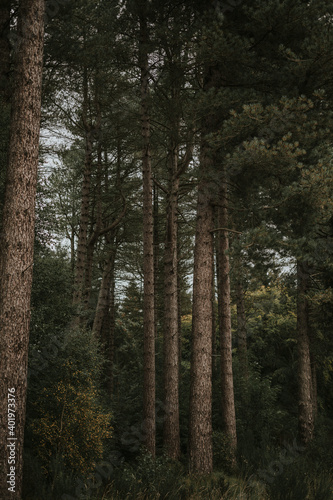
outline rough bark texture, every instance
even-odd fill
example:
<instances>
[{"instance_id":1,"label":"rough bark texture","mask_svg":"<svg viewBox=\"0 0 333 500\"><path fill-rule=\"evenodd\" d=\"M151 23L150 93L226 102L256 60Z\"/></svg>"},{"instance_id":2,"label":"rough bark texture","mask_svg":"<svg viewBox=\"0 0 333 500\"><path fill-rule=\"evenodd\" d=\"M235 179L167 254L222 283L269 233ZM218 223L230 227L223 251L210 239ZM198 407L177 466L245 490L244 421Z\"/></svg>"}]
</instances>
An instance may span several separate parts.
<instances>
[{"instance_id":1,"label":"rough bark texture","mask_svg":"<svg viewBox=\"0 0 333 500\"><path fill-rule=\"evenodd\" d=\"M310 351L308 315L308 302L306 296L309 283L309 274L306 269L306 264L298 261L297 268L297 288L298 293L297 300L297 329L298 351L298 380L299 390L298 413L298 426L299 438L302 444L306 444L310 442L313 436L313 429L314 425L313 416L312 385L312 379Z\"/></svg>"},{"instance_id":2,"label":"rough bark texture","mask_svg":"<svg viewBox=\"0 0 333 500\"><path fill-rule=\"evenodd\" d=\"M35 212L41 101L41 86L43 51L43 28L44 0L28 0L20 3L18 18L18 36L13 87L10 140L5 202L3 216L3 228L0 251L0 329L1 333L0 356L0 409L1 413L0 442L0 499L21 499L23 465L22 460L25 414L30 314L30 304L33 262ZM10 388L15 398L15 429L8 429L8 394ZM15 492L7 491L11 485L7 483L9 470L8 458L11 450L15 463Z\"/></svg>"},{"instance_id":3,"label":"rough bark texture","mask_svg":"<svg viewBox=\"0 0 333 500\"><path fill-rule=\"evenodd\" d=\"M236 427L236 422L234 398L232 358L231 310L230 275L230 269L229 256L227 253L229 249L229 236L228 231L220 230L218 233L218 253L219 267L218 285L219 303L219 327L220 339L221 361L221 388L222 392L221 396L223 428L230 439L231 445L235 451L237 446ZM226 180L224 179L221 186L219 216L219 228L228 228L228 209L227 186Z\"/></svg>"},{"instance_id":4,"label":"rough bark texture","mask_svg":"<svg viewBox=\"0 0 333 500\"><path fill-rule=\"evenodd\" d=\"M212 306L211 295L213 260L213 210L210 201L210 195L209 184L206 178L211 163L208 156L207 145L203 143L200 165L200 172L201 178L198 188L197 222L196 227L194 258L193 296L193 309L191 369L190 406L189 439L189 449L190 471L210 474L213 469L212 442Z\"/></svg>"},{"instance_id":5,"label":"rough bark texture","mask_svg":"<svg viewBox=\"0 0 333 500\"><path fill-rule=\"evenodd\" d=\"M178 149L174 144L170 151L169 160L169 192L167 206L167 222L164 261L165 299L164 304L165 308L164 313L164 379L165 401L164 440L164 445L168 456L175 459L179 458L180 454L179 404L179 341L178 318L178 275L177 238L177 213L178 201L179 179L177 175L178 163Z\"/></svg>"},{"instance_id":6,"label":"rough bark texture","mask_svg":"<svg viewBox=\"0 0 333 500\"><path fill-rule=\"evenodd\" d=\"M143 265L144 281L143 317L144 327L144 376L143 399L143 412L145 435L144 443L148 451L155 456L155 432L156 428L155 409L155 330L154 270L153 225L152 186L152 177L150 143L149 85L148 52L148 31L146 15L146 2L143 2L140 15L139 63L141 74L141 115L143 150L142 162L143 182L143 245L144 261Z\"/></svg>"}]
</instances>

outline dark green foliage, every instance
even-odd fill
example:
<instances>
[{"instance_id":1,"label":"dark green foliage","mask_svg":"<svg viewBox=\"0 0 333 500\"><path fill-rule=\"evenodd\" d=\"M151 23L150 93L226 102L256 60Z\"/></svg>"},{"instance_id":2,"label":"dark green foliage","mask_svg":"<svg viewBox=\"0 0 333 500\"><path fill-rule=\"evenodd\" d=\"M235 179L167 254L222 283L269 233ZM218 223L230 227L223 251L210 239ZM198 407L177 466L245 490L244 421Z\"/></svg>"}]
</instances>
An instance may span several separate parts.
<instances>
[{"instance_id":1,"label":"dark green foliage","mask_svg":"<svg viewBox=\"0 0 333 500\"><path fill-rule=\"evenodd\" d=\"M27 424L25 440L25 447L27 455L27 471L31 470L31 475L26 474L26 490L40 494L39 488L45 487L50 498L57 499L60 489L64 493L71 483L74 476L81 476L93 470L96 462L103 460L104 441L111 438L110 413L103 405L101 392L98 388L103 362L98 350L99 346L89 332L68 331L61 335L46 335L37 346L31 347L27 410ZM39 472L42 478L41 485L32 482L35 477L35 466L40 467Z\"/></svg>"},{"instance_id":2,"label":"dark green foliage","mask_svg":"<svg viewBox=\"0 0 333 500\"><path fill-rule=\"evenodd\" d=\"M48 248L38 249L38 246L35 252L32 295L31 304L32 308L30 340L32 345L41 342L45 342L45 336L57 334L61 333L68 323L72 311L70 302L71 298L72 276L69 262L64 251L62 250L55 252Z\"/></svg>"}]
</instances>

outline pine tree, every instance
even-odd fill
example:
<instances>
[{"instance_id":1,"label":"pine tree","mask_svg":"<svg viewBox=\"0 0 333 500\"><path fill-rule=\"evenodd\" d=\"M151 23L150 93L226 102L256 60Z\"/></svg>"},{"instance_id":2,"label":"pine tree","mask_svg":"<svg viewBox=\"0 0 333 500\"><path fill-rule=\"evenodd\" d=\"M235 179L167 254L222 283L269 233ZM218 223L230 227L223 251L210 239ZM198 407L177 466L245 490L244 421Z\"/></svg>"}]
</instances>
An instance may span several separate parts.
<instances>
[{"instance_id":1,"label":"pine tree","mask_svg":"<svg viewBox=\"0 0 333 500\"><path fill-rule=\"evenodd\" d=\"M0 264L0 319L1 341L0 371L1 381L1 420L0 435L1 451L0 460L2 473L0 483L0 497L5 498L21 498L23 464L23 444L24 434L30 313L30 302L32 279L34 239L35 207L41 103L41 85L43 54L43 31L44 2L40 0L28 0L19 4L15 69L13 88L10 139L5 201L3 215L3 233L1 241ZM10 491L5 470L9 472L9 453L15 453L15 478ZM14 406L15 412L7 413L9 400ZM8 437L13 437L12 448L8 448ZM8 426L13 420L15 424ZM10 393L12 397L8 399Z\"/></svg>"}]
</instances>

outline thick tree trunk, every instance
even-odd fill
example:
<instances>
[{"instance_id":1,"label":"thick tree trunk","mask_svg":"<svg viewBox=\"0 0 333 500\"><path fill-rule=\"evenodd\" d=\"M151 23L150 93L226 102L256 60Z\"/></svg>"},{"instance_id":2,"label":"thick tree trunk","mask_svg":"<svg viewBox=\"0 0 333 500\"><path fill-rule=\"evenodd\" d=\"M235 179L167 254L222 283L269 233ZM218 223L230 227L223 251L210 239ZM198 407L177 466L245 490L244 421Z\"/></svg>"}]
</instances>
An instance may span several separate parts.
<instances>
[{"instance_id":1,"label":"thick tree trunk","mask_svg":"<svg viewBox=\"0 0 333 500\"><path fill-rule=\"evenodd\" d=\"M223 179L221 186L220 197L219 217L218 248L219 271L218 282L219 306L219 327L220 341L221 363L221 395L223 428L230 439L232 448L235 452L237 446L236 427L233 380L232 357L231 309L230 276L230 267L228 251L229 249L229 233L223 228L228 228L229 219L228 216L228 209L227 186L226 179Z\"/></svg>"},{"instance_id":2,"label":"thick tree trunk","mask_svg":"<svg viewBox=\"0 0 333 500\"><path fill-rule=\"evenodd\" d=\"M207 144L203 143L200 164L200 180L198 188L198 195L197 216L194 257L193 309L191 369L190 406L189 437L189 449L190 471L210 474L213 469L212 442L212 306L211 295L213 260L213 210L210 201L210 186L207 180L207 175L210 168L210 162Z\"/></svg>"},{"instance_id":3,"label":"thick tree trunk","mask_svg":"<svg viewBox=\"0 0 333 500\"><path fill-rule=\"evenodd\" d=\"M143 180L143 252L144 261L143 265L144 281L143 317L144 339L144 376L143 399L143 413L145 433L144 443L148 451L155 457L155 433L156 429L155 408L155 324L154 271L153 225L152 188L152 177L150 143L149 85L148 48L148 31L146 13L147 5L144 1L140 15L139 64L141 72L141 115L143 150L142 162Z\"/></svg>"},{"instance_id":4,"label":"thick tree trunk","mask_svg":"<svg viewBox=\"0 0 333 500\"><path fill-rule=\"evenodd\" d=\"M302 444L306 444L310 442L313 436L314 421L313 418L312 381L309 334L308 313L308 302L306 296L309 284L309 274L306 269L306 264L299 262L297 264L297 289L298 293L297 300L297 330L298 352L298 377L299 391L298 414L298 426L299 438Z\"/></svg>"},{"instance_id":5,"label":"thick tree trunk","mask_svg":"<svg viewBox=\"0 0 333 500\"><path fill-rule=\"evenodd\" d=\"M165 298L164 307L164 379L165 401L164 440L164 445L168 456L174 459L178 459L180 455L179 403L179 341L178 318L178 268L177 245L177 213L178 201L179 179L177 175L178 165L178 149L174 144L170 151L169 160L169 190L167 206L167 220L164 262Z\"/></svg>"},{"instance_id":6,"label":"thick tree trunk","mask_svg":"<svg viewBox=\"0 0 333 500\"><path fill-rule=\"evenodd\" d=\"M18 17L18 41L14 74L9 154L0 256L0 329L1 333L0 356L0 472L0 498L20 499L22 490L23 452L26 395L31 293L33 260L35 212L40 121L42 65L43 61L44 5L43 0L27 0L20 3Z\"/></svg>"}]
</instances>

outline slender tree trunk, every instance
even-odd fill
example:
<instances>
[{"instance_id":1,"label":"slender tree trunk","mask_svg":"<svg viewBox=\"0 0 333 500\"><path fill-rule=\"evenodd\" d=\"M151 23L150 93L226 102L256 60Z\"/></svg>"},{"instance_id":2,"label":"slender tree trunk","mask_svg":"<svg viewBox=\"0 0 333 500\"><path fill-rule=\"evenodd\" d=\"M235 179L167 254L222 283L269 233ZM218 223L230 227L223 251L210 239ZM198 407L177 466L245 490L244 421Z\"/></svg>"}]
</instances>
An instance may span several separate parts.
<instances>
[{"instance_id":1,"label":"slender tree trunk","mask_svg":"<svg viewBox=\"0 0 333 500\"><path fill-rule=\"evenodd\" d=\"M113 363L114 341L115 319L115 263L116 253L114 237L109 237L109 246L110 248L103 272L101 285L99 293L95 317L93 325L93 335L103 343L105 358L107 361L105 372L106 376L106 386L110 397L112 397L113 389Z\"/></svg>"},{"instance_id":2,"label":"slender tree trunk","mask_svg":"<svg viewBox=\"0 0 333 500\"><path fill-rule=\"evenodd\" d=\"M214 259L213 257L212 272L212 280L211 291L212 309L213 313L212 320L212 344L213 360L213 364L215 363L215 359L217 352L217 345L216 330L216 326L215 305L216 296L215 283L215 264Z\"/></svg>"},{"instance_id":3,"label":"slender tree trunk","mask_svg":"<svg viewBox=\"0 0 333 500\"><path fill-rule=\"evenodd\" d=\"M179 341L178 318L178 278L177 274L178 268L177 245L177 215L178 201L179 179L177 175L178 165L178 148L174 145L172 145L169 157L169 192L167 206L167 220L164 262L165 296L164 325L164 378L165 400L164 441L164 445L168 455L174 459L178 459L180 455L179 403Z\"/></svg>"},{"instance_id":4,"label":"slender tree trunk","mask_svg":"<svg viewBox=\"0 0 333 500\"><path fill-rule=\"evenodd\" d=\"M114 349L115 327L115 286L115 277L113 271L109 292L109 307L106 312L105 319L103 323L103 332L106 328L106 332L108 336L108 345L107 358L108 362L107 369L107 387L110 398L112 398L114 389L114 372L113 368L114 364Z\"/></svg>"},{"instance_id":5,"label":"slender tree trunk","mask_svg":"<svg viewBox=\"0 0 333 500\"><path fill-rule=\"evenodd\" d=\"M88 102L88 89L87 72L85 68L83 80L84 95L83 112L83 119L85 131L85 160L81 196L81 206L80 213L79 230L77 248L77 257L74 283L73 304L76 308L75 315L73 319L73 326L82 326L83 322L82 314L85 273L87 261L87 243L89 219L90 199L92 164L92 139L91 128L88 122L87 114Z\"/></svg>"},{"instance_id":6,"label":"slender tree trunk","mask_svg":"<svg viewBox=\"0 0 333 500\"><path fill-rule=\"evenodd\" d=\"M194 258L192 333L191 373L190 401L189 448L190 470L194 472L210 474L213 469L212 442L212 306L211 295L213 260L213 211L210 198L210 184L206 178L211 166L208 147L204 141L202 148L200 166L200 179L198 189L197 219L196 228Z\"/></svg>"},{"instance_id":7,"label":"slender tree trunk","mask_svg":"<svg viewBox=\"0 0 333 500\"><path fill-rule=\"evenodd\" d=\"M98 74L95 78L95 101L96 121L96 125L94 128L94 132L99 138L97 144L97 165L96 200L94 204L94 208L96 213L96 222L95 227L92 228L92 233L88 239L87 243L84 275L83 298L83 308L86 317L88 315L90 303L93 273L93 261L96 242L97 242L102 228L102 146L100 138L101 138L101 124L102 120L101 111L98 94ZM92 214L92 219L94 219L95 213Z\"/></svg>"},{"instance_id":8,"label":"slender tree trunk","mask_svg":"<svg viewBox=\"0 0 333 500\"><path fill-rule=\"evenodd\" d=\"M237 342L238 356L240 368L240 371L246 381L248 380L249 373L248 372L248 365L247 342L247 326L245 310L244 294L244 290L240 279L238 279L236 285L236 296L237 318Z\"/></svg>"},{"instance_id":9,"label":"slender tree trunk","mask_svg":"<svg viewBox=\"0 0 333 500\"><path fill-rule=\"evenodd\" d=\"M0 498L21 499L23 464L23 448L26 399L31 290L32 280L36 191L40 121L42 65L43 61L44 5L43 0L28 0L20 3L18 17L18 38L13 87L9 156L0 255L0 383ZM6 475L11 472L12 476L15 470L15 480ZM14 461L9 465L9 458Z\"/></svg>"},{"instance_id":10,"label":"slender tree trunk","mask_svg":"<svg viewBox=\"0 0 333 500\"><path fill-rule=\"evenodd\" d=\"M233 380L232 357L231 309L230 276L230 267L228 251L229 249L229 234L224 228L228 228L229 221L228 214L228 208L227 185L225 177L221 183L219 216L219 228L221 228L218 233L218 249L219 271L218 282L219 304L219 326L220 340L221 360L222 418L224 430L231 440L231 446L235 452L237 446L236 425Z\"/></svg>"},{"instance_id":11,"label":"slender tree trunk","mask_svg":"<svg viewBox=\"0 0 333 500\"><path fill-rule=\"evenodd\" d=\"M315 423L318 411L317 388L317 374L316 361L315 356L311 355L310 353L311 364L312 384L312 393L313 413L313 419Z\"/></svg>"},{"instance_id":12,"label":"slender tree trunk","mask_svg":"<svg viewBox=\"0 0 333 500\"><path fill-rule=\"evenodd\" d=\"M102 331L103 321L107 311L109 307L109 301L110 289L112 281L114 281L115 250L113 245L111 244L108 257L106 260L102 276L101 286L100 287L97 304L95 316L92 330L95 337L100 341L102 336Z\"/></svg>"},{"instance_id":13,"label":"slender tree trunk","mask_svg":"<svg viewBox=\"0 0 333 500\"><path fill-rule=\"evenodd\" d=\"M154 258L154 312L155 334L155 338L157 338L158 322L159 318L158 309L159 305L158 301L159 295L159 236L159 204L158 189L156 185L153 185L153 236Z\"/></svg>"},{"instance_id":14,"label":"slender tree trunk","mask_svg":"<svg viewBox=\"0 0 333 500\"><path fill-rule=\"evenodd\" d=\"M306 269L306 265L301 262L297 262L297 289L298 293L297 300L297 329L298 351L298 377L299 391L298 414L298 426L299 438L302 444L306 444L310 442L313 436L313 429L314 425L313 416L312 381L310 350L308 316L308 302L306 296L309 284L309 275Z\"/></svg>"},{"instance_id":15,"label":"slender tree trunk","mask_svg":"<svg viewBox=\"0 0 333 500\"><path fill-rule=\"evenodd\" d=\"M154 271L153 225L152 188L152 176L150 142L149 80L148 51L148 31L146 15L147 3L144 0L140 16L139 63L141 74L141 114L143 149L142 165L143 177L143 245L144 261L143 265L144 281L143 317L144 339L144 375L143 412L145 432L145 439L144 443L148 451L155 457L155 433L156 429L155 408L155 324Z\"/></svg>"}]
</instances>

